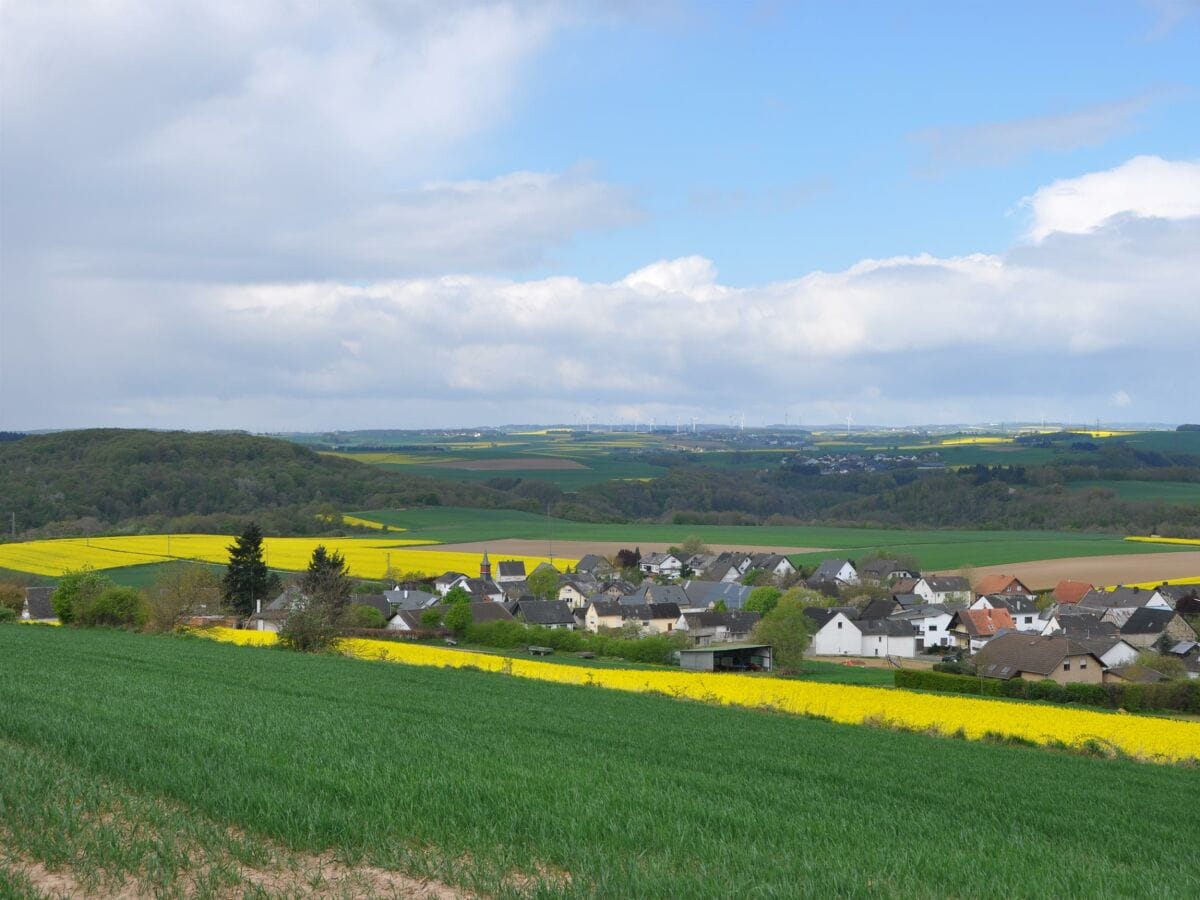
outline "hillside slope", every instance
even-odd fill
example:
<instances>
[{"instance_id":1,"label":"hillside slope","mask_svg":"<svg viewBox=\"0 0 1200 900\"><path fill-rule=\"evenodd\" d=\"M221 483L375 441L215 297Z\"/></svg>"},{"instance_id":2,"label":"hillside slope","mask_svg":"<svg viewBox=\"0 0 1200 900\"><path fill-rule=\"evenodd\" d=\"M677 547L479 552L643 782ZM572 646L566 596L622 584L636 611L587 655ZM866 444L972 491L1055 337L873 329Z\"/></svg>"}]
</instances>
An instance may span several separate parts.
<instances>
[{"instance_id":1,"label":"hillside slope","mask_svg":"<svg viewBox=\"0 0 1200 900\"><path fill-rule=\"evenodd\" d=\"M485 486L445 482L387 471L346 460L322 455L284 440L227 432L204 433L95 429L26 437L17 441L0 443L0 496L5 498L4 514L15 513L18 532L46 529L81 533L138 518L162 525L177 519L176 526L206 530L204 526L235 525L238 518L251 515L276 520L276 526L300 533L319 527L313 515L322 508L336 509L431 504L482 506L512 505L513 497Z\"/></svg>"}]
</instances>

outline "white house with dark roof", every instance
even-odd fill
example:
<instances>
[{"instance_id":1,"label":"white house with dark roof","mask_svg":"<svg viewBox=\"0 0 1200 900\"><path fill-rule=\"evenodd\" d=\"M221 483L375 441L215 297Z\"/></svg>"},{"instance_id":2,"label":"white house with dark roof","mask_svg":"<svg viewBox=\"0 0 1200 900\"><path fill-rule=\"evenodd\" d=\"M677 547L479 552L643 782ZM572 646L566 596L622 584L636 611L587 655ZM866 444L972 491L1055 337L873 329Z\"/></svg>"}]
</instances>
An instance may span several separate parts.
<instances>
[{"instance_id":1,"label":"white house with dark roof","mask_svg":"<svg viewBox=\"0 0 1200 900\"><path fill-rule=\"evenodd\" d=\"M815 626L810 642L810 650L812 654L822 656L836 656L859 655L862 648L862 633L857 624L842 610L827 609L816 607L810 607L804 611L813 621Z\"/></svg>"},{"instance_id":2,"label":"white house with dark roof","mask_svg":"<svg viewBox=\"0 0 1200 900\"><path fill-rule=\"evenodd\" d=\"M494 580L501 585L512 582L522 581L526 580L526 573L524 561L518 560L502 560L497 565L497 574Z\"/></svg>"},{"instance_id":3,"label":"white house with dark roof","mask_svg":"<svg viewBox=\"0 0 1200 900\"><path fill-rule=\"evenodd\" d=\"M653 552L642 557L640 564L642 571L648 574L657 575L669 578L679 577L681 573L683 564L679 558L668 552L663 553Z\"/></svg>"},{"instance_id":4,"label":"white house with dark roof","mask_svg":"<svg viewBox=\"0 0 1200 900\"><path fill-rule=\"evenodd\" d=\"M809 582L830 583L840 585L859 585L859 574L849 559L826 559L821 562L810 578Z\"/></svg>"}]
</instances>

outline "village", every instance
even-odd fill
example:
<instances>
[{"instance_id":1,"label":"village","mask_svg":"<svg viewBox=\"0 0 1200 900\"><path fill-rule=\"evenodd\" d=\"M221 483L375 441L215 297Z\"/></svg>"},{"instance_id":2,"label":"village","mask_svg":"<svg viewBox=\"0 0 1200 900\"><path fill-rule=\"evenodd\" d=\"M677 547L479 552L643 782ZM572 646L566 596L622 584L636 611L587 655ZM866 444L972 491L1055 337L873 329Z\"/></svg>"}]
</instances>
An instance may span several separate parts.
<instances>
[{"instance_id":1,"label":"village","mask_svg":"<svg viewBox=\"0 0 1200 900\"><path fill-rule=\"evenodd\" d=\"M379 593L355 594L352 602L375 608L380 626L398 635L416 638L441 635L446 612L457 602L466 605L473 623L508 621L534 628L565 629L626 636L675 635L681 648L676 658L684 668L703 670L771 670L771 646L753 642L755 627L784 590L804 596L809 639L806 657L903 668L932 666L991 679L1051 680L1059 684L1166 681L1173 674L1200 679L1200 645L1193 623L1200 610L1196 585L1103 588L1082 582L1060 581L1053 591L1038 594L1013 575L985 575L973 585L962 575L925 575L894 559L869 559L860 566L845 558L825 559L805 578L785 555L774 553L623 553L614 560L590 553L564 573L545 563L528 574L522 561L500 560L494 566L484 551L477 576L450 570L427 582L406 582ZM267 602L259 601L253 614L238 626L277 632L290 613L306 602L294 584ZM27 587L23 620L54 620L50 587ZM1160 668L1145 663L1157 657Z\"/></svg>"}]
</instances>

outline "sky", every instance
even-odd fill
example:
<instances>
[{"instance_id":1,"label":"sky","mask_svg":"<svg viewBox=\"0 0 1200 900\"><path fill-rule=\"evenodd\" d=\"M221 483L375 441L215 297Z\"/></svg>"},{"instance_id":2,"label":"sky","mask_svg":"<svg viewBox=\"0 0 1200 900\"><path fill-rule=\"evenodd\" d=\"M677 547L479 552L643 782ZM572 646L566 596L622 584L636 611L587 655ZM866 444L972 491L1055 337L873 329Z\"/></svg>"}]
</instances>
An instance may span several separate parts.
<instances>
[{"instance_id":1,"label":"sky","mask_svg":"<svg viewBox=\"0 0 1200 900\"><path fill-rule=\"evenodd\" d=\"M719 2L596 0L510 2L6 0L0 8L0 430L105 426L280 431L590 422L683 422L935 424L1031 421L1176 423L1200 420L1200 0L1022 3Z\"/></svg>"}]
</instances>

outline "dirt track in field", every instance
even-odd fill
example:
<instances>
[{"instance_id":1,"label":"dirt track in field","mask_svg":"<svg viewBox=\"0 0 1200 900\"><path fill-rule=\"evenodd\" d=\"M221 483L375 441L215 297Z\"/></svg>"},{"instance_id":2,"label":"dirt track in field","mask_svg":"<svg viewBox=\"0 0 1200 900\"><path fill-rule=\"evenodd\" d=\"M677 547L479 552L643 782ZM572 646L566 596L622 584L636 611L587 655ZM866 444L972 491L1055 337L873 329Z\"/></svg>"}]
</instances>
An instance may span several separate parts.
<instances>
[{"instance_id":1,"label":"dirt track in field","mask_svg":"<svg viewBox=\"0 0 1200 900\"><path fill-rule=\"evenodd\" d=\"M1098 586L1200 577L1200 552L1180 552L1066 558L974 568L970 570L954 570L945 574L965 574L975 580L989 574L1010 574L1016 576L1032 590L1052 589L1062 579L1088 582Z\"/></svg>"},{"instance_id":2,"label":"dirt track in field","mask_svg":"<svg viewBox=\"0 0 1200 900\"><path fill-rule=\"evenodd\" d=\"M589 468L574 460L562 458L553 458L522 457L516 458L470 460L461 462L439 464L440 468L480 471L553 470L578 470Z\"/></svg>"},{"instance_id":3,"label":"dirt track in field","mask_svg":"<svg viewBox=\"0 0 1200 900\"><path fill-rule=\"evenodd\" d=\"M577 559L590 553L608 557L614 556L620 549L639 547L642 553L665 551L671 546L670 542L630 542L554 540L552 546L545 540L519 539L503 539L503 540L421 546L420 550L482 553L485 549L491 558L497 560L507 554L515 556L553 556L566 559ZM829 548L807 547L792 547L784 545L755 545L711 544L713 552L725 550L744 552L774 552L784 554L822 552Z\"/></svg>"}]
</instances>

